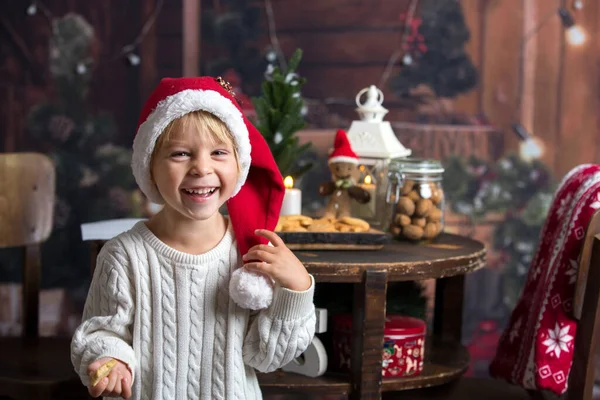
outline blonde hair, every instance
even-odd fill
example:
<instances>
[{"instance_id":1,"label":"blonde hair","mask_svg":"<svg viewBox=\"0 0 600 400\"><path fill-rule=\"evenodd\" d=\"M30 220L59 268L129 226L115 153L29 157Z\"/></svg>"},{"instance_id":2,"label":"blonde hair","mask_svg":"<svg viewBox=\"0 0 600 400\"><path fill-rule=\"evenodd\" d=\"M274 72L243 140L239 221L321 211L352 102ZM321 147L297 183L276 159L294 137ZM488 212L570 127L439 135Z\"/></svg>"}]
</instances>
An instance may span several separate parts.
<instances>
[{"instance_id":1,"label":"blonde hair","mask_svg":"<svg viewBox=\"0 0 600 400\"><path fill-rule=\"evenodd\" d=\"M186 114L170 122L159 137L154 148L151 161L155 155L170 139L173 132L180 131L185 131L192 128L198 135L207 130L212 144L221 143L229 144L232 146L234 155L239 168L239 159L237 145L231 132L225 123L213 114L203 110L197 110Z\"/></svg>"}]
</instances>

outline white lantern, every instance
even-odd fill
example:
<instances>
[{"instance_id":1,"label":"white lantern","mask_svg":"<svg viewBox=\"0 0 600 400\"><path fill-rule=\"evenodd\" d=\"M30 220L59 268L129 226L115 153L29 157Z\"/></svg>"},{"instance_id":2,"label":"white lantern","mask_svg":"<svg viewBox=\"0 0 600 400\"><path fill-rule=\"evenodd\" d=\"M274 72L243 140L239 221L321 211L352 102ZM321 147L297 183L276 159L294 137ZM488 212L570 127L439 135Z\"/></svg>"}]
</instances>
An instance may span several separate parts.
<instances>
[{"instance_id":1,"label":"white lantern","mask_svg":"<svg viewBox=\"0 0 600 400\"><path fill-rule=\"evenodd\" d=\"M365 219L375 228L386 230L390 222L390 206L387 199L389 182L389 165L392 160L410 156L411 150L404 147L396 137L389 122L382 119L389 111L382 105L384 98L382 91L372 84L370 87L362 89L356 96L357 112L361 119L353 121L347 133L352 148L359 158L359 166L361 174L358 184L371 193L371 199L369 203L363 205L353 202L352 209L352 214L357 217ZM366 100L361 104L361 97L366 93Z\"/></svg>"}]
</instances>

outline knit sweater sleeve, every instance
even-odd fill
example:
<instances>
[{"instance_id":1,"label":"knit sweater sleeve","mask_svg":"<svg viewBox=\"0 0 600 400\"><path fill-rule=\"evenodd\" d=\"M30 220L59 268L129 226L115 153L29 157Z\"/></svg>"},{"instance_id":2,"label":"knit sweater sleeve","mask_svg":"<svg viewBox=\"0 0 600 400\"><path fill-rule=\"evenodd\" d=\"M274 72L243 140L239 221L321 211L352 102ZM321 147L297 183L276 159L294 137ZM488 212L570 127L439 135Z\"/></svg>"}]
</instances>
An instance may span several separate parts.
<instances>
[{"instance_id":1,"label":"knit sweater sleeve","mask_svg":"<svg viewBox=\"0 0 600 400\"><path fill-rule=\"evenodd\" d=\"M314 336L316 319L313 301L314 287L314 279L311 275L311 286L308 290L301 292L293 291L276 285L274 289L273 301L270 307L251 316L249 328L244 341L243 352L244 362L262 372L271 372L290 362L304 352L310 344Z\"/></svg>"},{"instance_id":2,"label":"knit sweater sleeve","mask_svg":"<svg viewBox=\"0 0 600 400\"><path fill-rule=\"evenodd\" d=\"M84 385L89 386L88 366L96 360L106 357L115 358L127 364L133 375L135 371L136 360L132 346L132 325L134 313L134 289L127 268L129 261L122 246L113 240L105 245L98 256L97 264L85 304L81 326L76 329L71 344L71 360Z\"/></svg>"}]
</instances>

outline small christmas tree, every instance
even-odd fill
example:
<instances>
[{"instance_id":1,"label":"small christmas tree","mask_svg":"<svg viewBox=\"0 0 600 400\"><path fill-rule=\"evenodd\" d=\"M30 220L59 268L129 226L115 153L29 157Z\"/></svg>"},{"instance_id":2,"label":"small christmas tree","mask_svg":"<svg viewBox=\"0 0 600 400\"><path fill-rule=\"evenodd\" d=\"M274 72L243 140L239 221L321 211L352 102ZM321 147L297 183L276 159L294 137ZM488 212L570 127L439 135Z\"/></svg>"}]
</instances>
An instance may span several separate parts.
<instances>
[{"instance_id":1,"label":"small christmas tree","mask_svg":"<svg viewBox=\"0 0 600 400\"><path fill-rule=\"evenodd\" d=\"M306 125L302 115L304 102L301 96L301 89L305 82L304 78L300 77L296 72L297 67L302 57L302 51L297 49L289 61L286 71L282 72L279 67L270 66L266 74L266 78L262 85L262 97L252 98L258 119L257 127L267 142L282 175L297 179L309 170L312 166L311 162L302 163L300 156L312 147L310 143L299 145L299 140L294 134Z\"/></svg>"},{"instance_id":2,"label":"small christmas tree","mask_svg":"<svg viewBox=\"0 0 600 400\"><path fill-rule=\"evenodd\" d=\"M421 97L417 92L423 92L423 86L431 88L437 98L453 98L472 89L477 84L477 71L464 47L469 38L470 34L465 22L461 5L458 0L421 0L419 16L404 22L410 25L405 39L403 63L399 74L392 82L392 87L401 98L412 98ZM406 19L406 15L401 18Z\"/></svg>"}]
</instances>

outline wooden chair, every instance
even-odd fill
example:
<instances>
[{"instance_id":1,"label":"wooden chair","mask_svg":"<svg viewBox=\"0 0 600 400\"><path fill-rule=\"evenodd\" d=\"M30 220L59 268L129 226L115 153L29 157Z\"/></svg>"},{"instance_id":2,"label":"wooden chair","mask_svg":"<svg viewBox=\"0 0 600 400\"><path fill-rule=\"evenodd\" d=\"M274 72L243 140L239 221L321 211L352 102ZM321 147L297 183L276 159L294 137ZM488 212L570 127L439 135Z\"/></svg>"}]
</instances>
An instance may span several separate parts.
<instances>
[{"instance_id":1,"label":"wooden chair","mask_svg":"<svg viewBox=\"0 0 600 400\"><path fill-rule=\"evenodd\" d=\"M567 400L592 400L598 340L600 336L600 209L592 217L587 228L585 241L580 255L573 310L573 317L579 320L575 341L573 362L569 376L568 392L560 399ZM529 391L503 381L492 379L480 379L464 377L451 384L419 391L401 393L397 398L418 400L423 399L453 399L528 400L559 398L554 393L535 391ZM391 399L396 398L391 396L383 398Z\"/></svg>"},{"instance_id":2,"label":"wooden chair","mask_svg":"<svg viewBox=\"0 0 600 400\"><path fill-rule=\"evenodd\" d=\"M59 399L84 399L88 396L86 388L82 385L74 370L70 361L70 338L39 338L39 299L41 275L40 246L50 235L52 228L55 188L55 169L50 159L44 155L35 153L0 154L0 248L23 247L22 336L12 338L0 338L0 399L26 400Z\"/></svg>"}]
</instances>

